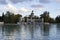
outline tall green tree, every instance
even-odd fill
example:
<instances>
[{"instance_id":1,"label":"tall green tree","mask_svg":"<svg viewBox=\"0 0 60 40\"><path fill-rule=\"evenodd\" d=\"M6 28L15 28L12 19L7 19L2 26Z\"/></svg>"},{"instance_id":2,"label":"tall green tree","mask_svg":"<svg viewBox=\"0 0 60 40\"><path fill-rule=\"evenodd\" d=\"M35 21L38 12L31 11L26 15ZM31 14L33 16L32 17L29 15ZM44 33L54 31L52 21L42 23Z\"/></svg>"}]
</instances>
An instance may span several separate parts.
<instances>
[{"instance_id":1,"label":"tall green tree","mask_svg":"<svg viewBox=\"0 0 60 40\"><path fill-rule=\"evenodd\" d=\"M57 22L53 19L55 18L49 18L49 23L54 23Z\"/></svg>"},{"instance_id":2,"label":"tall green tree","mask_svg":"<svg viewBox=\"0 0 60 40\"><path fill-rule=\"evenodd\" d=\"M56 23L60 23L60 15L55 18Z\"/></svg>"},{"instance_id":3,"label":"tall green tree","mask_svg":"<svg viewBox=\"0 0 60 40\"><path fill-rule=\"evenodd\" d=\"M41 16L39 17L44 19L44 22L48 22L50 17L49 14L49 12L45 11L44 13L40 15Z\"/></svg>"},{"instance_id":4,"label":"tall green tree","mask_svg":"<svg viewBox=\"0 0 60 40\"><path fill-rule=\"evenodd\" d=\"M4 21L4 11L2 14L2 21Z\"/></svg>"},{"instance_id":5,"label":"tall green tree","mask_svg":"<svg viewBox=\"0 0 60 40\"><path fill-rule=\"evenodd\" d=\"M15 22L16 23L20 21L21 21L21 19L22 15L18 14L14 16L16 17L14 18Z\"/></svg>"},{"instance_id":6,"label":"tall green tree","mask_svg":"<svg viewBox=\"0 0 60 40\"><path fill-rule=\"evenodd\" d=\"M20 21L18 20L21 20L22 15L18 14L14 15L14 13L7 11L5 15L5 16L4 20L5 18L4 22L7 23L16 23Z\"/></svg>"},{"instance_id":7,"label":"tall green tree","mask_svg":"<svg viewBox=\"0 0 60 40\"><path fill-rule=\"evenodd\" d=\"M8 11L7 11L5 15L5 19L4 22L7 23L13 23L14 18L14 14Z\"/></svg>"}]
</instances>

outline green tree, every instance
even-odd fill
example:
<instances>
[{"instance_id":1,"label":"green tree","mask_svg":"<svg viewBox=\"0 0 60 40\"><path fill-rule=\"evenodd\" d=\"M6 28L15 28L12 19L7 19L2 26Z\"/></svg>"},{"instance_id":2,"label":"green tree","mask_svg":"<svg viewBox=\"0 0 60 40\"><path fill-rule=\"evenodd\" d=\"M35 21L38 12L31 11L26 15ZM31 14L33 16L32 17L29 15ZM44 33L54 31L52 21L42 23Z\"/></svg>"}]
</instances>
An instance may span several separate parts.
<instances>
[{"instance_id":1,"label":"green tree","mask_svg":"<svg viewBox=\"0 0 60 40\"><path fill-rule=\"evenodd\" d=\"M18 20L21 20L22 15L18 14L14 15L14 13L7 11L5 15L5 16L4 20L5 18L4 22L7 23L16 23L20 21Z\"/></svg>"},{"instance_id":2,"label":"green tree","mask_svg":"<svg viewBox=\"0 0 60 40\"><path fill-rule=\"evenodd\" d=\"M7 11L5 15L5 16L4 20L5 18L4 22L7 23L15 23L13 22L14 18L14 14L8 11Z\"/></svg>"},{"instance_id":3,"label":"green tree","mask_svg":"<svg viewBox=\"0 0 60 40\"><path fill-rule=\"evenodd\" d=\"M20 21L21 21L21 19L22 15L18 14L14 16L16 17L14 18L15 22L16 23Z\"/></svg>"},{"instance_id":4,"label":"green tree","mask_svg":"<svg viewBox=\"0 0 60 40\"><path fill-rule=\"evenodd\" d=\"M39 17L44 19L44 22L48 22L50 17L49 14L49 12L45 11L44 13L40 15L41 16Z\"/></svg>"},{"instance_id":5,"label":"green tree","mask_svg":"<svg viewBox=\"0 0 60 40\"><path fill-rule=\"evenodd\" d=\"M56 23L60 23L60 15L55 18Z\"/></svg>"},{"instance_id":6,"label":"green tree","mask_svg":"<svg viewBox=\"0 0 60 40\"><path fill-rule=\"evenodd\" d=\"M53 18L49 18L49 23L55 23L55 20Z\"/></svg>"},{"instance_id":7,"label":"green tree","mask_svg":"<svg viewBox=\"0 0 60 40\"><path fill-rule=\"evenodd\" d=\"M4 21L4 13L3 11L1 18L2 21Z\"/></svg>"}]
</instances>

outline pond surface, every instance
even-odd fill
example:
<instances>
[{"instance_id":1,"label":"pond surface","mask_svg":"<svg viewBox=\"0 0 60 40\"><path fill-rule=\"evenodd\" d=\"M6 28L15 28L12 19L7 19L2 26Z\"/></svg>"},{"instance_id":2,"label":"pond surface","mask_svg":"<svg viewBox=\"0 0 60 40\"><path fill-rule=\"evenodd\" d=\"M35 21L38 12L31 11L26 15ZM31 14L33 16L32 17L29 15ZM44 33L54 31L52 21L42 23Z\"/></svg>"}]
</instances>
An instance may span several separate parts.
<instances>
[{"instance_id":1,"label":"pond surface","mask_svg":"<svg viewBox=\"0 0 60 40\"><path fill-rule=\"evenodd\" d=\"M39 25L0 25L0 40L60 40L60 24L43 24L45 25L41 24Z\"/></svg>"}]
</instances>

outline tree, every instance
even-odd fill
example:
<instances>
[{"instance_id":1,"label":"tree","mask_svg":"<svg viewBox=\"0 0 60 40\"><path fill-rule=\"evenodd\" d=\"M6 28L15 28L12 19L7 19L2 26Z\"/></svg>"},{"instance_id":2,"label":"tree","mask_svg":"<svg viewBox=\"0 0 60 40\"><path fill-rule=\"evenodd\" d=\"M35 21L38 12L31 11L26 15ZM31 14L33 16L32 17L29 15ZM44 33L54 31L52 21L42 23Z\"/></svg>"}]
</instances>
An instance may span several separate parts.
<instances>
[{"instance_id":1,"label":"tree","mask_svg":"<svg viewBox=\"0 0 60 40\"><path fill-rule=\"evenodd\" d=\"M2 14L2 21L4 21L4 11Z\"/></svg>"},{"instance_id":2,"label":"tree","mask_svg":"<svg viewBox=\"0 0 60 40\"><path fill-rule=\"evenodd\" d=\"M15 20L14 18L16 24L18 22L20 21L21 21L21 19L22 15L18 14L16 15L15 16Z\"/></svg>"},{"instance_id":3,"label":"tree","mask_svg":"<svg viewBox=\"0 0 60 40\"><path fill-rule=\"evenodd\" d=\"M7 11L5 15L5 16L4 20L5 18L4 22L7 23L14 23L14 13L12 13L8 11Z\"/></svg>"},{"instance_id":4,"label":"tree","mask_svg":"<svg viewBox=\"0 0 60 40\"><path fill-rule=\"evenodd\" d=\"M60 23L60 15L55 18L56 23Z\"/></svg>"},{"instance_id":5,"label":"tree","mask_svg":"<svg viewBox=\"0 0 60 40\"><path fill-rule=\"evenodd\" d=\"M22 15L18 14L14 15L14 13L7 11L5 15L5 16L4 20L5 18L4 22L7 23L16 23L20 21L18 20L21 20Z\"/></svg>"},{"instance_id":6,"label":"tree","mask_svg":"<svg viewBox=\"0 0 60 40\"><path fill-rule=\"evenodd\" d=\"M52 18L50 18L49 21L49 23L55 23L55 20Z\"/></svg>"},{"instance_id":7,"label":"tree","mask_svg":"<svg viewBox=\"0 0 60 40\"><path fill-rule=\"evenodd\" d=\"M50 17L49 14L49 12L45 11L44 13L40 15L41 16L39 17L44 19L44 22L48 22Z\"/></svg>"}]
</instances>

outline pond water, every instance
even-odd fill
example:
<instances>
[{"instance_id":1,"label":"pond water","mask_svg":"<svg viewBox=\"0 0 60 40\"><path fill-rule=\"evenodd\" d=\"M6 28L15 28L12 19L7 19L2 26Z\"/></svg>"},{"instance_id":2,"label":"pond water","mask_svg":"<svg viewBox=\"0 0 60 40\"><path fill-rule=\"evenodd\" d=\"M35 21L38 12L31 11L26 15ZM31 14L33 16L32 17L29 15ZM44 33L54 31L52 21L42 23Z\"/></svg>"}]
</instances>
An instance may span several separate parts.
<instances>
[{"instance_id":1,"label":"pond water","mask_svg":"<svg viewBox=\"0 0 60 40\"><path fill-rule=\"evenodd\" d=\"M36 25L38 24L34 25L26 25L20 24L22 25L0 25L0 40L60 40L60 24L42 24Z\"/></svg>"}]
</instances>

